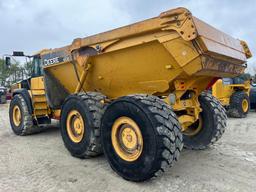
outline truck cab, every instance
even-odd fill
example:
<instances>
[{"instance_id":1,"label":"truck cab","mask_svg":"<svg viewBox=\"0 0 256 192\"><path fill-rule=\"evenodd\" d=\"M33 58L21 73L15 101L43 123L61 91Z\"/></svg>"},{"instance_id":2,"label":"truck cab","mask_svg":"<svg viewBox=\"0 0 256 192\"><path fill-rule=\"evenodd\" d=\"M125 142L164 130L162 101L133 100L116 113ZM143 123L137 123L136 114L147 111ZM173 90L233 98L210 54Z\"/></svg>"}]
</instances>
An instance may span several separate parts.
<instances>
[{"instance_id":1,"label":"truck cab","mask_svg":"<svg viewBox=\"0 0 256 192\"><path fill-rule=\"evenodd\" d=\"M43 73L44 75L40 54L38 54L31 56L25 56L23 52L15 52L12 56L17 57L27 57L32 63L33 69L32 67L32 72L31 76L16 83L11 86L12 94L12 98L22 97L27 106L28 113L31 117L32 122L34 126L39 126L42 124L50 124L52 116L52 112L48 106L45 91L44 80ZM16 126L19 126L21 112L16 105L16 108L10 108L13 114L12 116L14 120L13 122L16 122ZM6 62L7 63L9 59L7 57Z\"/></svg>"}]
</instances>

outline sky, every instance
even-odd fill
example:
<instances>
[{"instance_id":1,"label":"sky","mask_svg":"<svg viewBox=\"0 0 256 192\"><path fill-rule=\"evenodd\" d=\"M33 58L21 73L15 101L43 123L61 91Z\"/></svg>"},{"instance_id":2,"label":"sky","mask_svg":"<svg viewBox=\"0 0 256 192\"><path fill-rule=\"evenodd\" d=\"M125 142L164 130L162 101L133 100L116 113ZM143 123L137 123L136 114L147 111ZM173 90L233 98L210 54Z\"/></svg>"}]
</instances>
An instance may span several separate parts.
<instances>
[{"instance_id":1,"label":"sky","mask_svg":"<svg viewBox=\"0 0 256 192\"><path fill-rule=\"evenodd\" d=\"M102 32L152 17L158 16L161 12L178 7L185 7L189 9L193 15L236 38L246 41L254 55L256 55L256 21L255 17L256 9L256 0L161 0L0 0L0 55L11 53L14 50L20 50L29 55L45 48L55 48L64 46L72 43L73 39L80 37L84 37ZM256 69L256 57L249 60L250 68L254 64Z\"/></svg>"}]
</instances>

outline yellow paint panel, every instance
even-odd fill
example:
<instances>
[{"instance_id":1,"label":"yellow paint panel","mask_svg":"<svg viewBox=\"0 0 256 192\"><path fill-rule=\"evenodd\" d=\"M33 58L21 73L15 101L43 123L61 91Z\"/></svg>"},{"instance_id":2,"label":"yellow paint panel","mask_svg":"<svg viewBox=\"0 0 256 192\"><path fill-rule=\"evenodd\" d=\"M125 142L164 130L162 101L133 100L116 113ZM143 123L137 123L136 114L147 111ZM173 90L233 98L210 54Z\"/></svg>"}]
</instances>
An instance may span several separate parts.
<instances>
[{"instance_id":1,"label":"yellow paint panel","mask_svg":"<svg viewBox=\"0 0 256 192\"><path fill-rule=\"evenodd\" d=\"M44 79L42 75L41 77L31 78L31 89L33 90L37 90L44 89Z\"/></svg>"},{"instance_id":2,"label":"yellow paint panel","mask_svg":"<svg viewBox=\"0 0 256 192\"><path fill-rule=\"evenodd\" d=\"M167 91L169 87L169 82L174 78L181 73L181 69L170 69L165 66L178 66L176 62L168 52L157 40L149 43L134 47L127 48L124 50L114 51L96 56L92 58L92 66L88 74L87 79L83 87L84 91L100 91L111 98L134 93L146 93L150 94ZM74 67L71 63L65 63L63 64L45 68L50 71L62 84L70 93L73 93L78 83ZM77 65L78 73L80 78L82 72L82 68ZM141 71L148 75L142 75Z\"/></svg>"},{"instance_id":3,"label":"yellow paint panel","mask_svg":"<svg viewBox=\"0 0 256 192\"><path fill-rule=\"evenodd\" d=\"M192 61L200 56L196 49L193 45L191 41L185 41L181 38L176 38L178 39L173 39L175 40L165 42L164 45L169 52L170 52L180 66L181 67L183 67Z\"/></svg>"}]
</instances>

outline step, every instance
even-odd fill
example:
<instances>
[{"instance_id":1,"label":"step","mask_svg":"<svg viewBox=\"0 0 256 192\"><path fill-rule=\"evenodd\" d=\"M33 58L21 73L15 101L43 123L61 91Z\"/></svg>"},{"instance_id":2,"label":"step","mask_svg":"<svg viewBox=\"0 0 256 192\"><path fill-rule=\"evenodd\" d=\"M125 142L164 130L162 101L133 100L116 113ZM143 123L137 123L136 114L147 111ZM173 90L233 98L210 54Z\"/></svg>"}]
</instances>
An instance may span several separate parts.
<instances>
[{"instance_id":1,"label":"step","mask_svg":"<svg viewBox=\"0 0 256 192\"><path fill-rule=\"evenodd\" d=\"M33 105L33 107L35 110L48 109L48 106L46 102L34 102Z\"/></svg>"},{"instance_id":2,"label":"step","mask_svg":"<svg viewBox=\"0 0 256 192\"><path fill-rule=\"evenodd\" d=\"M45 102L46 104L47 100L45 96L34 96L33 99L33 103L41 103Z\"/></svg>"},{"instance_id":3,"label":"step","mask_svg":"<svg viewBox=\"0 0 256 192\"><path fill-rule=\"evenodd\" d=\"M41 109L39 110L34 110L35 115L37 116L44 115L48 115L48 109Z\"/></svg>"},{"instance_id":4,"label":"step","mask_svg":"<svg viewBox=\"0 0 256 192\"><path fill-rule=\"evenodd\" d=\"M31 94L34 96L45 96L45 90L31 90Z\"/></svg>"}]
</instances>

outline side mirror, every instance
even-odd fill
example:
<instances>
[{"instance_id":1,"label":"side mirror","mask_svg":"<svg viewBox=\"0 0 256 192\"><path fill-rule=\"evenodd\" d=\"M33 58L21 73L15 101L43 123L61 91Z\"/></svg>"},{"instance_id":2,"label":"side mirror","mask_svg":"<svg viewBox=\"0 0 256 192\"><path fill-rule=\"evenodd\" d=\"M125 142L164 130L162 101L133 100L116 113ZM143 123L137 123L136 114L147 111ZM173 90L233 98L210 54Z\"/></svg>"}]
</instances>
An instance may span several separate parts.
<instances>
[{"instance_id":1,"label":"side mirror","mask_svg":"<svg viewBox=\"0 0 256 192\"><path fill-rule=\"evenodd\" d=\"M5 65L8 69L10 67L11 63L11 58L9 57L5 57Z\"/></svg>"}]
</instances>

